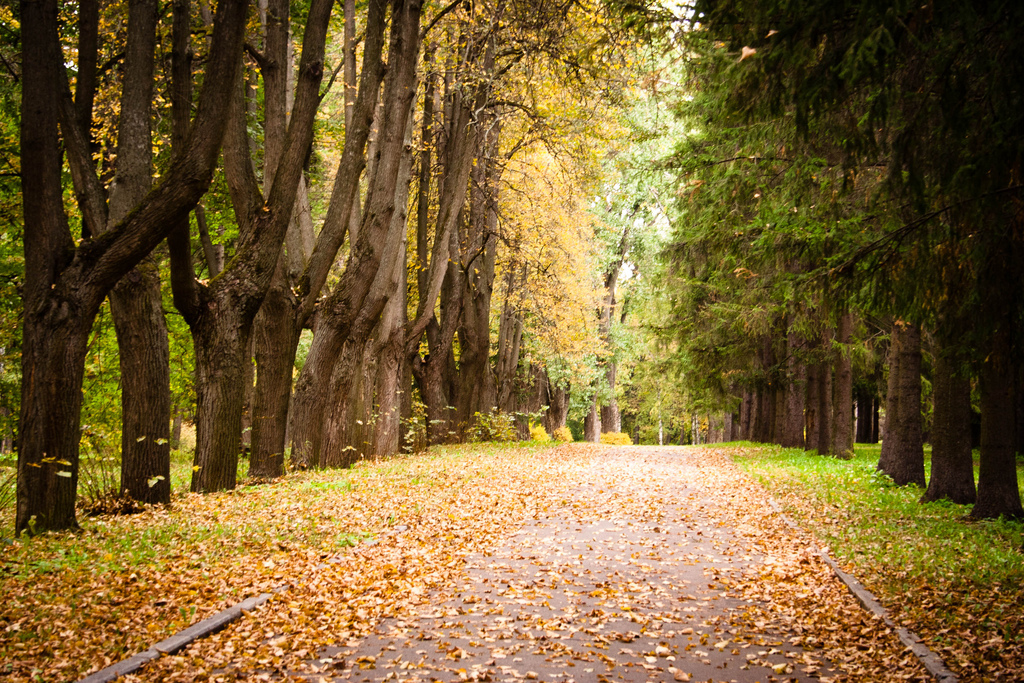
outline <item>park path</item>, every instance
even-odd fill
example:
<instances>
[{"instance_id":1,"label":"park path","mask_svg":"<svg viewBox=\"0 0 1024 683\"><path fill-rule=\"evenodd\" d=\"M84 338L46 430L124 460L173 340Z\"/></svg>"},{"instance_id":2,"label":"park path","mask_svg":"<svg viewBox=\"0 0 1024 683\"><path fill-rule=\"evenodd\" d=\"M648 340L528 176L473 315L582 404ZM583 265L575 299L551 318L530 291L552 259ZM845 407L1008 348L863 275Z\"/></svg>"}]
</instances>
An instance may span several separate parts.
<instances>
[{"instance_id":1,"label":"park path","mask_svg":"<svg viewBox=\"0 0 1024 683\"><path fill-rule=\"evenodd\" d=\"M297 678L348 681L632 681L828 681L834 674L811 621L792 600L809 602L813 614L816 598L833 601L843 591L825 571L804 572L794 584L792 566L809 565L807 545L798 542L781 551L748 519L772 517L765 500L741 500L716 468L713 452L698 449L635 447L610 450L593 460L583 485L572 490L557 510L539 512L496 548L468 557L462 584L412 615L382 620L373 634L363 640L321 650ZM736 517L737 507L754 508Z\"/></svg>"}]
</instances>

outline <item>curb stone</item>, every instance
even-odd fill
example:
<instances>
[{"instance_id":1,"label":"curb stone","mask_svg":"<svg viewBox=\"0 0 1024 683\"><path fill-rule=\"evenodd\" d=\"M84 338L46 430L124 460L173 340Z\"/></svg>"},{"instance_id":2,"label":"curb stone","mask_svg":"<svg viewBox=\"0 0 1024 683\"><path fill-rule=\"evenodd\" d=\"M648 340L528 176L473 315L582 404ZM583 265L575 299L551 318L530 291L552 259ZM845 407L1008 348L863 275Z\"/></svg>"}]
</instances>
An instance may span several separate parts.
<instances>
[{"instance_id":1,"label":"curb stone","mask_svg":"<svg viewBox=\"0 0 1024 683\"><path fill-rule=\"evenodd\" d=\"M199 639L215 632L241 617L245 613L265 603L272 597L287 590L290 584L283 584L271 592L248 598L217 613L155 644L148 649L80 679L77 683L106 683L138 670L147 663L163 655L174 654Z\"/></svg>"},{"instance_id":2,"label":"curb stone","mask_svg":"<svg viewBox=\"0 0 1024 683\"><path fill-rule=\"evenodd\" d=\"M958 683L959 679L953 672L946 667L942 658L928 647L917 634L896 624L875 596L870 592L854 577L841 569L836 561L827 552L812 544L813 549L832 570L867 611L882 619L884 623L896 633L902 643L918 658L935 680L941 683ZM770 494L767 498L771 507L789 527L798 532L803 533L802 529L784 513L781 507Z\"/></svg>"}]
</instances>

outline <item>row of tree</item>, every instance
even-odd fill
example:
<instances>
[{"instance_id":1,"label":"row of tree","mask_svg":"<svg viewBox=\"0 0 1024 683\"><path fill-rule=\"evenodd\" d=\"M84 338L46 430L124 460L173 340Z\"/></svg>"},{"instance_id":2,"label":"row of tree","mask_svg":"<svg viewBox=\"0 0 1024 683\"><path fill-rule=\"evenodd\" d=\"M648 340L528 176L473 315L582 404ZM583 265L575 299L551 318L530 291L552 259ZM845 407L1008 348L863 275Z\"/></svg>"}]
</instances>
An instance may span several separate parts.
<instances>
[{"instance_id":1,"label":"row of tree","mask_svg":"<svg viewBox=\"0 0 1024 683\"><path fill-rule=\"evenodd\" d=\"M422 400L428 442L458 438L494 414L541 413L550 432L565 424L570 380L585 391L601 348L595 312L601 307L600 239L585 199L601 172L595 147L618 136L607 109L624 87L615 73L627 38L607 8L596 4L457 0L440 6L418 0L361 3L312 0L306 5L279 0L220 0L216 7L177 0L164 9L154 0L25 3L4 25L20 47L20 170L25 234L16 530L34 532L75 526L84 370L98 312L109 309L117 337L121 395L121 494L148 503L169 502L171 415L183 411L172 402L167 290L192 337L197 440L191 490L203 492L234 488L243 439L250 449L250 477L282 475L287 451L297 467L345 466L364 453L395 454L416 393Z\"/></svg>"},{"instance_id":2,"label":"row of tree","mask_svg":"<svg viewBox=\"0 0 1024 683\"><path fill-rule=\"evenodd\" d=\"M1024 59L1014 47L1024 10L1017 2L844 3L702 0L685 16L643 15L669 28L665 40L691 58L664 64L658 79L673 92L673 110L689 131L660 165L670 178L672 234L665 252L662 306L650 318L691 402L726 412L737 436L844 456L857 440L877 440L879 406L885 409L880 469L899 484L926 484L922 442L932 442L932 471L925 498L974 503L973 516L1022 515L1015 459L1021 448L1022 336L1024 317L1024 200L1020 172L1024 149ZM975 490L971 427L977 412L981 423L972 440L980 449L980 473Z\"/></svg>"}]
</instances>

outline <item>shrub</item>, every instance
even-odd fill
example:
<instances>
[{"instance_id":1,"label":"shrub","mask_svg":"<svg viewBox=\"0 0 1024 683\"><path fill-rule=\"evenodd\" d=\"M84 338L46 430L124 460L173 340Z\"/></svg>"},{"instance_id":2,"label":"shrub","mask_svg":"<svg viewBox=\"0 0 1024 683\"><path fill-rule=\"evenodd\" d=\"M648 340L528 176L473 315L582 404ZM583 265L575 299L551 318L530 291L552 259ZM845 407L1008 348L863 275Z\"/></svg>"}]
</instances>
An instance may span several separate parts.
<instances>
[{"instance_id":1,"label":"shrub","mask_svg":"<svg viewBox=\"0 0 1024 683\"><path fill-rule=\"evenodd\" d=\"M610 433L602 433L600 436L600 441L602 444L615 445L632 445L632 439L628 434L620 432Z\"/></svg>"},{"instance_id":2,"label":"shrub","mask_svg":"<svg viewBox=\"0 0 1024 683\"><path fill-rule=\"evenodd\" d=\"M573 441L573 437L571 431L567 426L557 428L554 432L554 439L559 442L568 443Z\"/></svg>"},{"instance_id":3,"label":"shrub","mask_svg":"<svg viewBox=\"0 0 1024 683\"><path fill-rule=\"evenodd\" d=\"M516 441L517 433L514 416L510 414L496 411L492 413L475 413L476 424L470 432L471 440L477 442L485 442L489 441L504 442Z\"/></svg>"},{"instance_id":4,"label":"shrub","mask_svg":"<svg viewBox=\"0 0 1024 683\"><path fill-rule=\"evenodd\" d=\"M542 425L536 424L530 425L530 436L531 440L539 442L548 442L552 439Z\"/></svg>"}]
</instances>

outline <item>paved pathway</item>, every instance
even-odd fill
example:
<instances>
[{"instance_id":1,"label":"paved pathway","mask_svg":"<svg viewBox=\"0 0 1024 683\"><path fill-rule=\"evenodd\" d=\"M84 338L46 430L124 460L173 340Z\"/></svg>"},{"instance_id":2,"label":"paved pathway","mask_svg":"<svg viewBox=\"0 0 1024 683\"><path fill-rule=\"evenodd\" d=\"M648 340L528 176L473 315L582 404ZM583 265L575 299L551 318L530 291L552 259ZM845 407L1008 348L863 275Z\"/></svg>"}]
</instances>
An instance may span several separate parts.
<instances>
[{"instance_id":1,"label":"paved pathway","mask_svg":"<svg viewBox=\"0 0 1024 683\"><path fill-rule=\"evenodd\" d=\"M693 485L701 450L635 449L611 453L593 467L589 485L575 490L560 510L538 515L493 552L469 557L465 582L455 594L424 609L416 618L381 622L375 634L355 646L325 649L312 663L321 673L307 677L344 681L545 681L565 683L595 681L813 681L832 673L817 652L803 648L800 635L765 630L744 616L752 604L734 588L742 575L755 568L762 559L751 542L718 525L708 510L719 504Z\"/></svg>"}]
</instances>

